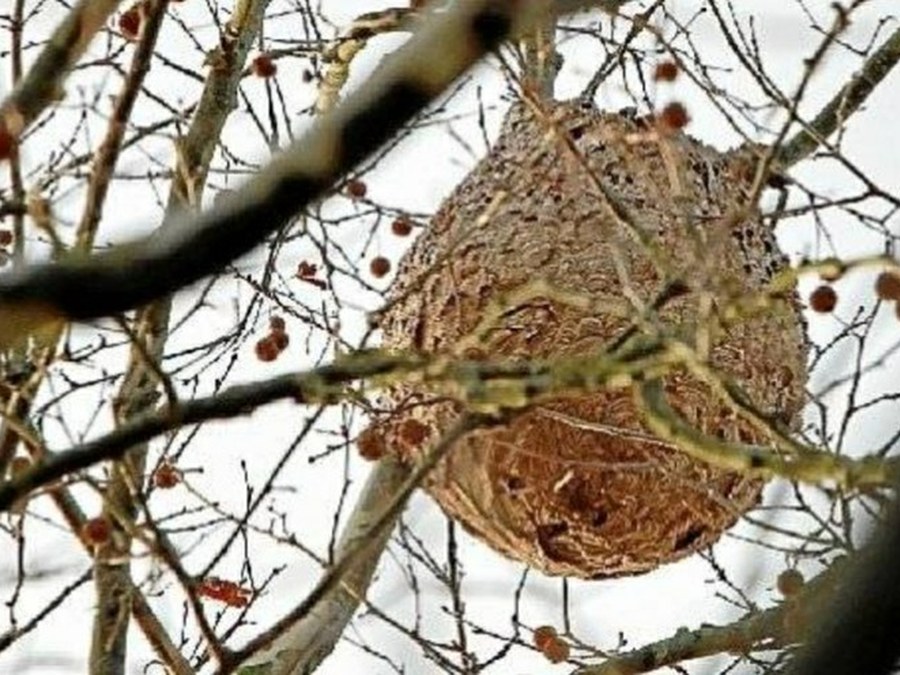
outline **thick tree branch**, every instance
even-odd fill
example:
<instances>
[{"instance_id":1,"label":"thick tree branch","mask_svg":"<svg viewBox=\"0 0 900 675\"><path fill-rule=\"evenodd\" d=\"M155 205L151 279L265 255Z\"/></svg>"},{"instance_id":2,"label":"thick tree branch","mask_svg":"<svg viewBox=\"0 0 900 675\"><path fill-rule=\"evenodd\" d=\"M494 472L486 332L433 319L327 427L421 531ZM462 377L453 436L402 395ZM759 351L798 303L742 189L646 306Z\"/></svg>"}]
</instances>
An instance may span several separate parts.
<instances>
[{"instance_id":1,"label":"thick tree branch","mask_svg":"<svg viewBox=\"0 0 900 675\"><path fill-rule=\"evenodd\" d=\"M57 28L26 75L0 106L0 128L4 127L16 137L21 136L24 131L48 106L62 98L64 81L71 69L84 53L94 36L102 27L119 4L119 0L81 0L70 12L66 18Z\"/></svg>"},{"instance_id":2,"label":"thick tree branch","mask_svg":"<svg viewBox=\"0 0 900 675\"><path fill-rule=\"evenodd\" d=\"M810 640L786 670L783 675L885 675L894 672L900 656L900 642L897 635L897 628L900 623L900 523L900 500L895 500L888 509L887 516L875 531L869 544L852 561L845 581L820 613L815 614L817 619L810 631Z\"/></svg>"},{"instance_id":3,"label":"thick tree branch","mask_svg":"<svg viewBox=\"0 0 900 675\"><path fill-rule=\"evenodd\" d=\"M644 646L635 650L609 658L601 664L584 667L575 671L574 675L637 675L694 659L725 653L743 653L775 649L799 642L803 639L809 617L819 611L835 589L841 576L842 565L838 564L829 568L804 585L801 592L768 609L753 612L730 624L718 626L705 625L693 630L682 628L670 637Z\"/></svg>"},{"instance_id":4,"label":"thick tree branch","mask_svg":"<svg viewBox=\"0 0 900 675\"><path fill-rule=\"evenodd\" d=\"M234 663L224 663L216 675L227 675L259 651L265 649L317 607L322 600L347 579L347 575L367 558L379 540L389 535L393 525L403 510L409 498L435 466L447 455L457 441L467 432L496 422L496 418L489 418L479 415L469 415L463 417L426 451L410 474L393 494L385 500L376 515L372 515L367 527L361 528L355 540L348 545L303 601L269 629L252 640L241 650L234 652ZM273 675L291 675L296 672L294 664L297 655L287 654L286 666L276 665L274 672L266 666L250 666L241 675L251 675L262 672Z\"/></svg>"},{"instance_id":5,"label":"thick tree branch","mask_svg":"<svg viewBox=\"0 0 900 675\"><path fill-rule=\"evenodd\" d=\"M418 10L408 7L401 7L366 13L356 18L342 34L322 50L322 60L325 67L318 90L318 94L315 106L317 113L324 114L333 109L340 99L340 93L349 77L352 61L365 47L371 38L384 33L413 29L413 19L419 15Z\"/></svg>"},{"instance_id":6,"label":"thick tree branch","mask_svg":"<svg viewBox=\"0 0 900 675\"><path fill-rule=\"evenodd\" d=\"M646 424L658 437L673 444L692 457L721 468L763 478L779 477L791 480L816 484L832 482L844 488L855 488L892 485L900 476L900 462L895 458L888 459L878 456L855 458L819 451L796 453L790 448L788 453L782 454L760 447L743 445L708 436L695 428L682 418L671 408L666 400L661 381L655 378L637 386L637 405L643 410Z\"/></svg>"},{"instance_id":7,"label":"thick tree branch","mask_svg":"<svg viewBox=\"0 0 900 675\"><path fill-rule=\"evenodd\" d=\"M358 608L364 600L381 556L389 540L399 512L382 529L381 534L374 538L364 555L360 556L347 570L340 584L335 586L320 599L298 623L290 628L267 649L244 665L258 667L267 663L272 669L272 675L313 672L332 651ZM386 457L373 468L346 524L337 548L336 557L341 558L350 550L372 536L370 532L372 521L392 496L400 490L410 474L411 469L392 457Z\"/></svg>"},{"instance_id":8,"label":"thick tree branch","mask_svg":"<svg viewBox=\"0 0 900 675\"><path fill-rule=\"evenodd\" d=\"M509 36L527 29L544 16L547 5L520 1L468 0L441 14L433 13L412 39L383 65L367 83L328 115L320 119L302 139L262 170L229 200L185 221L178 227L109 252L88 257L72 257L53 265L39 265L0 277L0 346L35 331L55 318L86 319L122 312L173 292L219 270L287 224L296 212L323 194L341 176L376 149L477 60ZM582 0L565 0L554 6L569 10L598 3ZM153 274L135 274L133 270L152 270Z\"/></svg>"},{"instance_id":9,"label":"thick tree branch","mask_svg":"<svg viewBox=\"0 0 900 675\"><path fill-rule=\"evenodd\" d=\"M149 413L123 424L108 434L96 440L57 454L49 454L32 469L4 483L0 488L0 511L8 509L19 498L72 472L88 468L101 461L121 458L132 447L179 427L216 419L226 419L251 413L256 407L279 400L289 399L305 402L338 399L342 393L342 385L359 379L421 366L422 361L405 357L365 355L342 364L330 365L298 375L286 375L263 382L232 387L214 396L181 403L176 410L165 409Z\"/></svg>"},{"instance_id":10,"label":"thick tree branch","mask_svg":"<svg viewBox=\"0 0 900 675\"><path fill-rule=\"evenodd\" d=\"M776 164L783 168L791 167L806 158L822 145L825 140L845 123L850 116L860 108L877 86L891 71L900 59L900 29L897 29L872 55L867 58L862 68L829 102L807 126L781 146L776 155Z\"/></svg>"}]
</instances>

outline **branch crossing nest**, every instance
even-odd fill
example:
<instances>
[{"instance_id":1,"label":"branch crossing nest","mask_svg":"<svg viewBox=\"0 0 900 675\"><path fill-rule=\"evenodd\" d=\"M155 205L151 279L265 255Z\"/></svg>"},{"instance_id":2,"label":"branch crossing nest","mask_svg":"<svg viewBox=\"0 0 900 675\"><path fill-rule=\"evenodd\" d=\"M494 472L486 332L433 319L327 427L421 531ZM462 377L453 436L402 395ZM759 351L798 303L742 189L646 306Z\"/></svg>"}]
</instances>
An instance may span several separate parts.
<instances>
[{"instance_id":1,"label":"branch crossing nest","mask_svg":"<svg viewBox=\"0 0 900 675\"><path fill-rule=\"evenodd\" d=\"M523 360L594 354L623 334L638 314L633 307L650 305L664 287L659 261L691 290L663 304L655 320L665 326L689 329L703 312L715 313L728 298L759 290L787 263L757 212L738 209L747 200L755 164L747 149L721 153L682 133L662 133L650 122L572 102L556 102L538 112L521 102L512 106L493 149L458 186L401 263L389 305L380 320L387 349ZM652 437L643 427L633 393L627 388L557 397L532 406L506 426L467 433L434 472L425 488L444 510L472 534L506 556L553 575L599 578L646 572L711 544L760 498L761 481L711 467ZM740 386L760 412L788 432L798 425L806 378L806 343L797 295L793 292L773 310L731 325L711 338L708 363ZM364 432L411 461L461 414L460 405L411 384L387 392L393 411ZM674 370L663 378L670 405L698 429L723 439L763 445L770 442L766 432L739 417L710 387L685 370ZM549 297L534 297L503 310L494 326L475 345L470 340L492 303L539 279L555 289L592 300L591 312ZM622 223L622 217L633 224L637 238Z\"/></svg>"}]
</instances>

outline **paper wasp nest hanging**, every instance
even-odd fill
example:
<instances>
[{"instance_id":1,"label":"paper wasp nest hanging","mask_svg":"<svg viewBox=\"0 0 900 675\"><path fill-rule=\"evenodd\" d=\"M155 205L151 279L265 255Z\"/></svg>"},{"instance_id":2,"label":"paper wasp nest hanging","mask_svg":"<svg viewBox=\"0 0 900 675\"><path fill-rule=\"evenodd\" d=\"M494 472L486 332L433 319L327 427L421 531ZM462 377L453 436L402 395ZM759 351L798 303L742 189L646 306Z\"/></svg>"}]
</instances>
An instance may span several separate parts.
<instances>
[{"instance_id":1,"label":"paper wasp nest hanging","mask_svg":"<svg viewBox=\"0 0 900 675\"><path fill-rule=\"evenodd\" d=\"M747 153L722 154L681 133L657 135L648 123L574 103L550 103L540 118L521 102L511 108L495 146L446 201L401 264L381 325L385 348L451 354L475 329L492 301L537 279L611 307L629 307L628 296L647 304L662 290L662 281L646 251L615 220L590 175L595 175L693 290L665 304L659 318L668 325L691 323L697 316L701 288L736 294L761 288L786 262L757 214L736 218L736 207L746 201L754 166ZM457 443L424 487L446 512L496 551L550 574L596 578L645 572L710 544L758 500L762 482L702 464L644 432L631 388L598 391L542 401L503 427L470 432ZM737 323L711 345L711 364L741 385L762 414L781 420L785 428L795 427L804 398L806 346L798 301L794 295L778 311ZM632 321L620 311L587 312L536 296L506 311L479 346L466 352L468 358L542 359L594 353L626 331ZM461 414L461 406L428 390L403 385L387 393L394 410L364 435L411 460ZM765 445L765 433L738 418L732 409L695 378L679 370L664 378L670 405L702 432L731 440ZM571 145L549 129L567 132Z\"/></svg>"}]
</instances>

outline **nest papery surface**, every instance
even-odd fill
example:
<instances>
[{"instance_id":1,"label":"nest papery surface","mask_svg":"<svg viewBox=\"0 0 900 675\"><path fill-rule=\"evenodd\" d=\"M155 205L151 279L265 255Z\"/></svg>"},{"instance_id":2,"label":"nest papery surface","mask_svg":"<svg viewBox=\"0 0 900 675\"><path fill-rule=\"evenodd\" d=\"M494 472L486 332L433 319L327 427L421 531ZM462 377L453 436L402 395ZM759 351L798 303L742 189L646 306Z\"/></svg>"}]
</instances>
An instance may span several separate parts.
<instances>
[{"instance_id":1,"label":"nest papery surface","mask_svg":"<svg viewBox=\"0 0 900 675\"><path fill-rule=\"evenodd\" d=\"M749 190L754 166L747 152L720 153L682 133L660 134L653 123L572 103L552 103L539 111L519 102L508 113L496 144L445 202L400 265L388 308L380 318L385 348L474 358L547 359L596 353L633 325L635 299L646 306L661 292L665 280L642 241L651 243L669 271L692 290L664 304L656 320L669 327L693 327L701 312L716 311L729 297L758 290L787 263L757 212L738 212ZM447 513L496 551L550 574L597 578L645 572L707 546L758 501L762 482L713 468L656 439L645 430L630 387L543 399L505 426L467 433L432 475L425 488ZM770 313L735 323L712 339L709 363L741 387L759 411L789 429L797 425L806 379L806 344L798 300L793 294ZM391 388L386 399L395 409L371 427L388 449L412 460L462 413L460 405L427 389L406 385ZM772 441L763 430L742 419L705 384L682 369L664 377L669 404L698 429L724 439L764 445ZM593 311L578 309L546 293L509 307L480 341L471 342L473 333L496 299L520 291L536 281L595 301ZM636 237L612 211L603 189L640 235Z\"/></svg>"}]
</instances>

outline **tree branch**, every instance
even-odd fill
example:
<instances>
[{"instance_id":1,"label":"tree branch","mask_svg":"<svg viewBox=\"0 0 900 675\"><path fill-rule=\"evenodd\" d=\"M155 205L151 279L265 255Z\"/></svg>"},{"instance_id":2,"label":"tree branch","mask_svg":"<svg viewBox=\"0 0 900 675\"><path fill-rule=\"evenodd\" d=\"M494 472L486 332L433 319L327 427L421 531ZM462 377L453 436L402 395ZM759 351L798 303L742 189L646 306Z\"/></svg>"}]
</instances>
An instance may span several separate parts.
<instances>
[{"instance_id":1,"label":"tree branch","mask_svg":"<svg viewBox=\"0 0 900 675\"><path fill-rule=\"evenodd\" d=\"M361 528L354 542L348 542L348 546L325 573L316 586L304 600L269 629L252 640L242 649L233 653L234 663L224 663L216 675L227 675L259 651L266 648L298 622L306 617L325 597L346 580L348 573L369 555L376 543L383 537L389 536L392 526L403 510L410 496L464 434L474 429L496 423L496 419L478 415L468 415L463 417L426 451L410 474L371 520L367 527ZM287 654L285 666L279 663L272 675L291 675L297 672L293 666L296 654ZM250 665L241 675L253 675L260 672L260 667Z\"/></svg>"},{"instance_id":2,"label":"tree branch","mask_svg":"<svg viewBox=\"0 0 900 675\"><path fill-rule=\"evenodd\" d=\"M805 584L801 592L768 609L753 612L730 624L719 626L704 625L694 630L680 629L670 637L610 658L601 664L580 668L572 675L637 675L690 660L725 653L746 653L775 649L799 642L803 638L807 625L805 619L819 611L833 592L841 576L842 566L837 563ZM831 672L826 669L820 672Z\"/></svg>"},{"instance_id":3,"label":"tree branch","mask_svg":"<svg viewBox=\"0 0 900 675\"><path fill-rule=\"evenodd\" d=\"M475 62L503 40L530 27L544 15L544 4L494 0L468 0L441 14L432 13L417 34L379 69L368 82L328 115L320 119L303 138L263 169L230 199L181 223L181 227L91 257L72 257L53 265L38 265L0 277L0 345L7 344L50 323L55 318L84 320L121 312L166 295L218 271L286 225L298 211L322 195L341 176L375 150ZM556 5L565 10L598 4L582 0L563 0ZM153 274L134 274L135 269L153 270Z\"/></svg>"},{"instance_id":4,"label":"tree branch","mask_svg":"<svg viewBox=\"0 0 900 675\"><path fill-rule=\"evenodd\" d=\"M782 145L776 155L776 164L783 168L791 167L809 156L825 142L827 138L844 124L851 115L859 109L876 87L891 71L900 59L900 29L897 29L872 55L867 58L862 68L829 102L807 126Z\"/></svg>"},{"instance_id":5,"label":"tree branch","mask_svg":"<svg viewBox=\"0 0 900 675\"><path fill-rule=\"evenodd\" d=\"M165 409L147 413L124 424L98 439L56 454L47 454L42 461L29 470L0 485L0 511L10 508L17 499L72 472L85 469L101 461L121 458L130 448L173 429L214 419L226 419L250 413L258 406L288 398L303 402L338 399L343 392L341 385L359 379L391 372L398 372L421 365L422 360L405 357L368 354L346 360L346 364L329 365L305 373L280 376L264 382L234 386L214 396L180 403L177 409Z\"/></svg>"},{"instance_id":6,"label":"tree branch","mask_svg":"<svg viewBox=\"0 0 900 675\"><path fill-rule=\"evenodd\" d=\"M889 508L887 516L875 531L867 547L857 554L850 564L846 579L822 611L815 614L817 619L810 631L810 640L785 671L783 675L860 675L886 675L893 672L900 656L900 642L897 638L897 627L900 623L900 574L897 569L900 558L900 502L896 498Z\"/></svg>"},{"instance_id":7,"label":"tree branch","mask_svg":"<svg viewBox=\"0 0 900 675\"><path fill-rule=\"evenodd\" d=\"M178 215L198 206L205 186L211 160L225 123L235 106L237 89L250 48L259 34L269 0L238 0L230 20L223 28L217 49L217 67L210 68L187 134L176 142L177 147L175 171L160 229L164 230L172 226ZM115 404L116 422L120 426L144 415L155 406L157 385L169 383L160 366L168 338L172 298L166 296L137 312L134 331L129 331L133 341L128 365ZM104 512L116 512L118 517L108 519L114 524L121 550L101 549L102 553L128 559L132 538L127 526L137 518L145 473L148 445L146 441L129 448L112 468L110 480L104 491ZM124 669L124 646L129 623L127 614L117 622L108 620L120 598L119 590L132 587L130 564L107 565L101 554L98 558L97 595L93 643L96 652L106 645L123 645L119 652L119 662ZM191 603L204 634L215 637L201 603L191 596ZM90 209L91 200L82 223L85 231L92 231L90 216L99 220L99 209ZM95 162L95 176L102 176L112 167L110 162L98 165L102 153ZM97 672L104 674L114 672L104 663L100 663ZM98 654L98 660L109 661L115 651L109 648L107 658ZM176 400L170 384L167 391L170 404ZM209 646L214 652L217 642Z\"/></svg>"},{"instance_id":8,"label":"tree branch","mask_svg":"<svg viewBox=\"0 0 900 675\"><path fill-rule=\"evenodd\" d=\"M900 476L900 459L875 456L864 457L858 459L826 452L810 450L801 454L779 454L761 447L743 445L708 436L695 428L678 415L667 403L661 381L654 379L640 384L636 389L638 406L643 410L646 424L658 437L673 444L690 456L714 466L752 476L767 478L779 477L791 480L815 484L831 481L844 488L853 488L892 485Z\"/></svg>"},{"instance_id":9,"label":"tree branch","mask_svg":"<svg viewBox=\"0 0 900 675\"><path fill-rule=\"evenodd\" d=\"M89 663L90 673L97 675L123 675L126 671L127 639L133 602L130 594L135 590L132 582L130 562L121 563L129 556L131 539L114 526L118 533L125 536L111 537L111 544L99 547L94 562L94 583L96 598ZM169 0L152 0L148 6L142 34L122 89L116 100L107 133L93 163L86 204L79 224L76 247L85 251L90 249L99 224L113 169L118 158L126 125L150 65L151 60ZM121 467L120 471L113 471L113 479L104 496L104 513L108 512L107 499L122 502L122 509L129 512L123 503L130 500L135 481L140 486L143 470L129 474L129 485L124 485L123 474L132 467ZM55 352L61 330L44 349ZM35 357L41 359L40 349Z\"/></svg>"},{"instance_id":10,"label":"tree branch","mask_svg":"<svg viewBox=\"0 0 900 675\"><path fill-rule=\"evenodd\" d=\"M297 624L291 627L266 650L242 665L248 670L266 664L273 668L272 673L312 673L332 651L358 608L364 600L381 556L389 540L394 524L399 516L399 512L384 526L380 535L374 538L364 555L360 555L347 570L340 584L335 586L321 598ZM337 548L336 557L340 559L349 551L370 537L371 523L391 497L400 490L410 475L411 469L393 457L385 457L373 468L346 524Z\"/></svg>"},{"instance_id":11,"label":"tree branch","mask_svg":"<svg viewBox=\"0 0 900 675\"><path fill-rule=\"evenodd\" d=\"M63 95L63 84L71 69L84 53L96 32L100 30L118 5L120 0L81 0L57 28L24 78L0 105L0 130L4 127L15 137L20 137L27 127L51 104L61 99Z\"/></svg>"}]
</instances>

